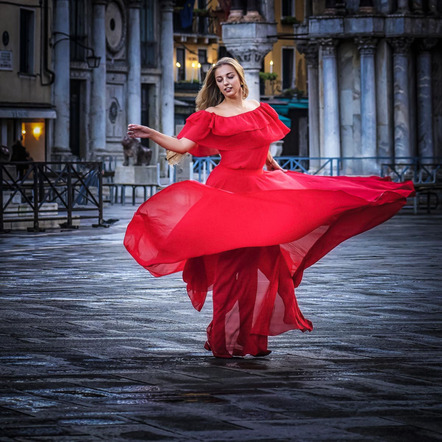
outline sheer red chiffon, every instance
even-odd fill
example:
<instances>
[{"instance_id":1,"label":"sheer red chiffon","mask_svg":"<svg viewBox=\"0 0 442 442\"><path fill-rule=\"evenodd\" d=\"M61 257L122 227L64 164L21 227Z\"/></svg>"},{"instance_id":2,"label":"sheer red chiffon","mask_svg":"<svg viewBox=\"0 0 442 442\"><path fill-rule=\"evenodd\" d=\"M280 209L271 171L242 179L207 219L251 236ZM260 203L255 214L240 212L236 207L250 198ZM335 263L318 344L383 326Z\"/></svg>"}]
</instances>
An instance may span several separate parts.
<instances>
[{"instance_id":1,"label":"sheer red chiffon","mask_svg":"<svg viewBox=\"0 0 442 442\"><path fill-rule=\"evenodd\" d=\"M198 310L203 307L208 290L213 292L213 319L208 327L205 347L219 357L268 354L267 338L293 329L312 331L312 323L303 316L298 306L294 291L301 281L303 272L340 243L387 220L399 210L414 190L411 182L397 184L377 177L318 177L299 173L263 170L270 142L282 139L288 130L270 106L262 103L257 109L234 117L222 117L206 111L199 111L192 115L179 135L198 143L190 153L201 156L219 153L222 161L210 175L206 185L191 180L173 184L152 197L140 206L128 227L124 242L127 249L138 262L156 277L181 271L193 306Z\"/></svg>"}]
</instances>

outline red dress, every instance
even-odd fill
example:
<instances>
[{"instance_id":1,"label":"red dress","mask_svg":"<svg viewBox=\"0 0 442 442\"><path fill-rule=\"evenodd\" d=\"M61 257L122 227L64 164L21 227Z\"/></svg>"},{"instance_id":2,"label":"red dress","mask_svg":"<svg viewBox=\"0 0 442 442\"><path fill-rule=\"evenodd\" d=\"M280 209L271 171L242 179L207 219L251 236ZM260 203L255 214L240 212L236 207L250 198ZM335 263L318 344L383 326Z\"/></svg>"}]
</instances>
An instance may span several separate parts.
<instances>
[{"instance_id":1,"label":"red dress","mask_svg":"<svg viewBox=\"0 0 442 442\"><path fill-rule=\"evenodd\" d=\"M177 138L187 138L197 143L190 153L200 156L220 153L221 162L210 174L206 185L193 181L180 182L166 188L141 205L128 226L124 242L127 249L138 262L156 277L181 271L193 306L198 310L202 308L208 291L213 290L213 319L207 330L206 348L219 357L268 354L267 338L293 329L312 330L312 323L303 316L297 304L294 290L301 282L303 271L317 261L344 240L369 229L389 219L402 207L414 190L411 182L397 184L377 177L322 177L293 172L263 171L270 143L281 139L289 131L269 105L263 103L256 109L236 116L224 117L205 111L198 111L189 117Z\"/></svg>"}]
</instances>

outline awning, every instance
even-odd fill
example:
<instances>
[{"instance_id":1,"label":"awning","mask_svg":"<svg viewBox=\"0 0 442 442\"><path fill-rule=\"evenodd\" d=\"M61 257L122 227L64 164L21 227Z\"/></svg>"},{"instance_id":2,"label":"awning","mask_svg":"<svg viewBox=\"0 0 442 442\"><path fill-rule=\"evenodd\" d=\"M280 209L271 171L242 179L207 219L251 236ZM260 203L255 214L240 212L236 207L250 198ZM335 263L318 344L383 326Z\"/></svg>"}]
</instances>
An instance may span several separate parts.
<instances>
[{"instance_id":1,"label":"awning","mask_svg":"<svg viewBox=\"0 0 442 442\"><path fill-rule=\"evenodd\" d=\"M278 115L279 119L288 127L291 128L291 119L288 118L279 114Z\"/></svg>"},{"instance_id":2,"label":"awning","mask_svg":"<svg viewBox=\"0 0 442 442\"><path fill-rule=\"evenodd\" d=\"M0 107L0 118L26 119L56 119L56 112L54 109L46 108L24 108Z\"/></svg>"}]
</instances>

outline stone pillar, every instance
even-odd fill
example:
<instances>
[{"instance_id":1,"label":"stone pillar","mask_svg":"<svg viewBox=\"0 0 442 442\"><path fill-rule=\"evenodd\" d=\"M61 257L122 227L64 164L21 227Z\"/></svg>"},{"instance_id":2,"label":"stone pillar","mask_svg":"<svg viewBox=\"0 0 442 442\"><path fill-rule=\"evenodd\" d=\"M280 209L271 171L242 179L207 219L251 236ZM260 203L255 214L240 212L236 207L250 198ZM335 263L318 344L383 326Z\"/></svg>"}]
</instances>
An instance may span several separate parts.
<instances>
[{"instance_id":1,"label":"stone pillar","mask_svg":"<svg viewBox=\"0 0 442 442\"><path fill-rule=\"evenodd\" d=\"M168 135L174 135L175 126L174 121L174 70L173 59L174 55L173 44L173 0L161 0L161 52L162 86L160 107L161 109L161 124L162 132Z\"/></svg>"},{"instance_id":2,"label":"stone pillar","mask_svg":"<svg viewBox=\"0 0 442 442\"><path fill-rule=\"evenodd\" d=\"M360 54L361 86L361 133L362 157L375 157L377 154L377 126L376 103L376 84L375 57L377 40L373 38L358 38L356 41ZM364 161L363 168L364 173L377 173L376 161L373 159Z\"/></svg>"},{"instance_id":3,"label":"stone pillar","mask_svg":"<svg viewBox=\"0 0 442 442\"><path fill-rule=\"evenodd\" d=\"M94 0L93 5L93 19L92 39L95 55L101 58L100 66L92 70L90 125L91 134L90 136L92 153L103 154L106 149L106 117L107 113L106 104L106 48L105 25L105 12L106 0Z\"/></svg>"},{"instance_id":4,"label":"stone pillar","mask_svg":"<svg viewBox=\"0 0 442 442\"><path fill-rule=\"evenodd\" d=\"M222 27L222 37L227 49L235 56L244 68L246 80L249 90L249 98L254 99L259 101L260 97L259 84L259 73L261 69L262 60L269 51L271 51L276 38L268 38L269 35L276 35L276 23L254 22L248 23L224 23Z\"/></svg>"},{"instance_id":5,"label":"stone pillar","mask_svg":"<svg viewBox=\"0 0 442 442\"><path fill-rule=\"evenodd\" d=\"M422 157L434 157L433 131L432 89L431 53L430 49L437 41L432 39L427 39L422 42L417 58L417 110L418 132L418 154ZM424 160L424 162L433 162L430 160Z\"/></svg>"},{"instance_id":6,"label":"stone pillar","mask_svg":"<svg viewBox=\"0 0 442 442\"><path fill-rule=\"evenodd\" d=\"M413 156L412 145L410 138L411 137L410 122L410 106L409 85L408 81L409 73L409 48L412 42L411 38L402 37L404 38L394 38L390 40L394 50L393 60L394 78L394 151L395 157L409 157Z\"/></svg>"},{"instance_id":7,"label":"stone pillar","mask_svg":"<svg viewBox=\"0 0 442 442\"><path fill-rule=\"evenodd\" d=\"M262 61L267 53L272 49L270 48L253 48L253 49L246 47L235 48L229 47L229 51L235 56L244 68L245 77L249 92L248 98L260 101L260 81L259 74L262 65Z\"/></svg>"},{"instance_id":8,"label":"stone pillar","mask_svg":"<svg viewBox=\"0 0 442 442\"><path fill-rule=\"evenodd\" d=\"M54 35L55 39L54 44L54 69L55 73L54 90L54 104L56 109L57 117L54 122L54 154L71 154L69 143L70 99L70 52L69 29L69 0L56 0L55 5Z\"/></svg>"},{"instance_id":9,"label":"stone pillar","mask_svg":"<svg viewBox=\"0 0 442 442\"><path fill-rule=\"evenodd\" d=\"M332 39L322 39L321 42L323 65L323 89L324 111L324 156L329 157L340 157L340 124L339 97L336 48L337 41Z\"/></svg>"},{"instance_id":10,"label":"stone pillar","mask_svg":"<svg viewBox=\"0 0 442 442\"><path fill-rule=\"evenodd\" d=\"M173 0L161 0L161 53L160 57L162 74L161 79L161 96L160 103L161 125L161 132L171 136L175 135L174 108L174 66L173 61L174 57L173 34ZM167 173L166 152L163 148L159 150L158 160L161 165L161 170L162 174Z\"/></svg>"},{"instance_id":11,"label":"stone pillar","mask_svg":"<svg viewBox=\"0 0 442 442\"><path fill-rule=\"evenodd\" d=\"M303 51L304 53L307 65L308 85L308 101L309 141L309 156L318 158L320 155L320 134L319 111L319 88L318 65L318 47L316 43L309 43ZM310 167L313 171L319 167L319 160L311 160Z\"/></svg>"},{"instance_id":12,"label":"stone pillar","mask_svg":"<svg viewBox=\"0 0 442 442\"><path fill-rule=\"evenodd\" d=\"M132 1L129 6L129 20L130 26L128 26L128 64L129 70L128 74L127 109L127 117L128 123L141 124L141 65L140 42L140 2L136 1Z\"/></svg>"}]
</instances>

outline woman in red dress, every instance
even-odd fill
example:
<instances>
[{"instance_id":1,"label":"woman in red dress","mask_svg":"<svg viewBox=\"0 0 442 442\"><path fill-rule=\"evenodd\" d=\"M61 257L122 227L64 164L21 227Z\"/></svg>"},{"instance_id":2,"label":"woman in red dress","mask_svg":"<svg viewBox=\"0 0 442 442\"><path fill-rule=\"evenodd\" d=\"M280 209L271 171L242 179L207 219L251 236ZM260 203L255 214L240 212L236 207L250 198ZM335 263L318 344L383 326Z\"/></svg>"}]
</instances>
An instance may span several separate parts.
<instances>
[{"instance_id":1,"label":"woman in red dress","mask_svg":"<svg viewBox=\"0 0 442 442\"><path fill-rule=\"evenodd\" d=\"M141 205L128 226L124 242L127 249L138 262L156 277L181 271L193 306L198 310L202 309L208 290L213 292L213 320L208 326L206 347L217 357L227 358L246 355L263 356L270 353L267 347L268 336L280 334L289 330L312 331L312 323L303 316L298 306L294 290L301 282L303 271L317 261L344 240L369 229L389 219L405 204L406 198L414 192L411 182L397 184L377 177L320 177L282 170L269 153L269 143L282 139L289 131L269 105L246 99L248 92L243 69L233 58L222 58L211 68L196 101L198 111L190 116L176 139L144 126L128 124L129 137L149 138L164 148L179 154L190 153L197 156L221 154L221 161L209 176L206 185L193 181L185 181L169 186Z\"/></svg>"}]
</instances>

